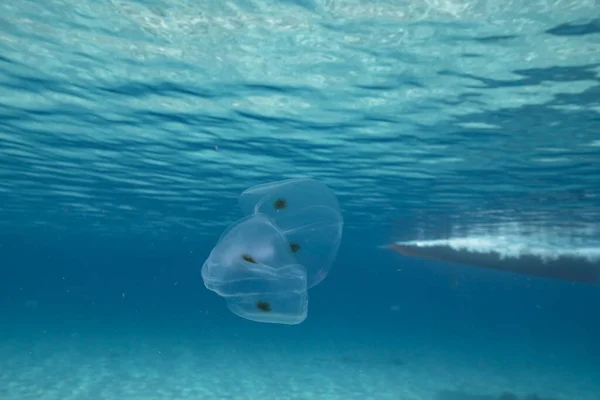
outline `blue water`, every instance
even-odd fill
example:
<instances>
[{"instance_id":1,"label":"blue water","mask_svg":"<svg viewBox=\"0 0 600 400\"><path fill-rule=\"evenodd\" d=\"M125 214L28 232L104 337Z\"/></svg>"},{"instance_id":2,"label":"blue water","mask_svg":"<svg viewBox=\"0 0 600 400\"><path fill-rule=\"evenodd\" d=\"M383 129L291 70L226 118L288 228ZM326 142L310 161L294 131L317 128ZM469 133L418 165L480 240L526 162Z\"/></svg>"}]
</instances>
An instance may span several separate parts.
<instances>
[{"instance_id":1,"label":"blue water","mask_svg":"<svg viewBox=\"0 0 600 400\"><path fill-rule=\"evenodd\" d=\"M161 400L165 399L308 400L474 400L521 399L600 400L600 291L598 287L407 258L381 247L397 240L469 239L493 241L501 252L527 254L537 249L596 257L600 252L600 8L595 0L429 1L322 0L252 1L17 0L0 4L0 400ZM242 216L237 201L242 191L255 184L308 176L329 186L340 202L344 223L342 243L330 275L309 292L309 317L300 325L261 324L234 316L220 297L205 288L199 271L222 232Z\"/></svg>"}]
</instances>

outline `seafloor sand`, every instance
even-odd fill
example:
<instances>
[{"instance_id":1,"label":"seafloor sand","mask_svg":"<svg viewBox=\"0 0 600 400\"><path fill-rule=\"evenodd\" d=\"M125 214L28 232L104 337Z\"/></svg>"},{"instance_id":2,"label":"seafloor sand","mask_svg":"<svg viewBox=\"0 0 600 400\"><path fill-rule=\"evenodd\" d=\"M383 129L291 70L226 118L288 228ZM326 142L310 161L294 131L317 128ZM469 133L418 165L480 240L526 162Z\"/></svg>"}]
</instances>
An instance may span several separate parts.
<instances>
[{"instance_id":1,"label":"seafloor sand","mask_svg":"<svg viewBox=\"0 0 600 400\"><path fill-rule=\"evenodd\" d=\"M356 339L336 339L336 333L324 332L323 341L308 338L305 342L280 338L275 340L237 335L212 334L203 337L127 334L115 332L108 334L73 331L69 334L38 333L26 337L11 335L0 340L0 400L143 400L184 399L207 400L380 400L493 400L508 390L521 397L535 392L539 397L561 400L600 400L600 375L592 364L572 365L571 361L552 354L545 355L536 362L533 354L525 354L510 346L467 354L468 346L451 346L426 340L399 339L388 343Z\"/></svg>"}]
</instances>

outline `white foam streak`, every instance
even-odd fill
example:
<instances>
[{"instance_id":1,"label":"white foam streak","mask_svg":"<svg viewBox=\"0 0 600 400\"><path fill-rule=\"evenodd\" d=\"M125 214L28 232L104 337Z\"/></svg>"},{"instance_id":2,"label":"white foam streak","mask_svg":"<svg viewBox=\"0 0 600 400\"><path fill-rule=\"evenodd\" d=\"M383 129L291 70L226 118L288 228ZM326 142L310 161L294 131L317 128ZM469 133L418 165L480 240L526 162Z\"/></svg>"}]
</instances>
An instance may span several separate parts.
<instances>
[{"instance_id":1,"label":"white foam streak","mask_svg":"<svg viewBox=\"0 0 600 400\"><path fill-rule=\"evenodd\" d=\"M600 247L590 246L574 243L566 232L562 238L546 231L534 235L514 234L483 234L459 236L444 239L401 241L396 244L423 247L429 247L440 246L449 247L455 250L465 250L478 253L498 253L504 258L518 258L525 255L532 255L540 258L545 261L553 260L563 256L568 256L586 259L590 261L600 261Z\"/></svg>"}]
</instances>

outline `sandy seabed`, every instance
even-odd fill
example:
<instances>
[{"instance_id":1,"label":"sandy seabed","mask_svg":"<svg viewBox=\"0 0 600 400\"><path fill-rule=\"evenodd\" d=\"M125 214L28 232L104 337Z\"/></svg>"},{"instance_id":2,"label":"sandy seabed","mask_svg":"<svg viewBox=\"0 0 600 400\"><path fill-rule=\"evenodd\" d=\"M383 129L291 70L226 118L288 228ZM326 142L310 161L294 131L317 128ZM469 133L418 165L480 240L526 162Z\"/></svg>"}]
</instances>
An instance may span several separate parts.
<instances>
[{"instance_id":1,"label":"sandy seabed","mask_svg":"<svg viewBox=\"0 0 600 400\"><path fill-rule=\"evenodd\" d=\"M483 354L471 355L457 349L406 341L399 348L356 341L317 343L279 340L271 342L239 337L233 339L205 338L183 339L176 337L146 337L123 335L88 335L74 333L66 335L40 335L34 338L10 338L0 340L0 400L11 400L237 400L496 400L535 399L534 394L541 399L572 400L600 400L600 374L569 365L565 361L542 359L537 364L533 358L510 357L509 351L500 349L497 357Z\"/></svg>"}]
</instances>

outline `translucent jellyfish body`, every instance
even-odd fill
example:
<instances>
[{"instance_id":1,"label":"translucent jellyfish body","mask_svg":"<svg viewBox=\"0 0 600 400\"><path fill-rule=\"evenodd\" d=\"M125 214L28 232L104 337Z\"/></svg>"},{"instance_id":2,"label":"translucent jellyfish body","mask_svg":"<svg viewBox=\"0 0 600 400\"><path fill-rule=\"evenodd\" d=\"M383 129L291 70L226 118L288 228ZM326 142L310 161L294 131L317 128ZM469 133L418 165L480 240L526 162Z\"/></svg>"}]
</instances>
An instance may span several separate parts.
<instances>
[{"instance_id":1,"label":"translucent jellyfish body","mask_svg":"<svg viewBox=\"0 0 600 400\"><path fill-rule=\"evenodd\" d=\"M343 222L338 201L331 190L324 184L311 179L292 179L259 185L248 189L241 194L239 201L244 214L249 215L261 213L269 216L281 230L290 243L296 258L307 270L308 288L313 287L322 281L327 275L335 260L341 240Z\"/></svg>"},{"instance_id":2,"label":"translucent jellyfish body","mask_svg":"<svg viewBox=\"0 0 600 400\"><path fill-rule=\"evenodd\" d=\"M231 311L240 317L259 322L286 324L299 324L307 317L308 301L307 290L322 281L327 275L334 261L340 244L343 224L338 202L328 187L312 179L292 179L256 186L244 191L240 197L240 205L246 216L232 225L224 232L211 252L202 269L202 276L206 287L225 298Z\"/></svg>"}]
</instances>

